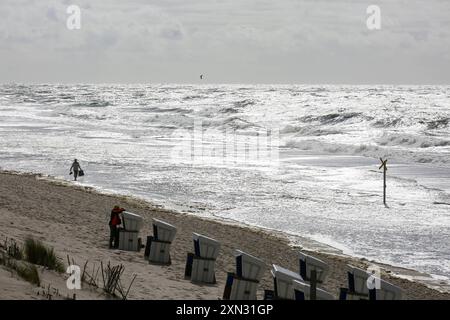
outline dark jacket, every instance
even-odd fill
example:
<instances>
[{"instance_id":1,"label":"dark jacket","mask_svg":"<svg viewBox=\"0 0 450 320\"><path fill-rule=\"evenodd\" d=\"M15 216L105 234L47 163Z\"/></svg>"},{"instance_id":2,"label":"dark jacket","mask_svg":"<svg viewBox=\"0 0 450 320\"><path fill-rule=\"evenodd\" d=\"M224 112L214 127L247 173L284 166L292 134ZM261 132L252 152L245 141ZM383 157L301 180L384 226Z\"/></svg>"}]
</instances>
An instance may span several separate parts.
<instances>
[{"instance_id":1,"label":"dark jacket","mask_svg":"<svg viewBox=\"0 0 450 320\"><path fill-rule=\"evenodd\" d=\"M113 209L111 212L111 214L109 224L111 226L116 226L121 224L120 212L121 213L126 210L121 208L122 209L118 210Z\"/></svg>"}]
</instances>

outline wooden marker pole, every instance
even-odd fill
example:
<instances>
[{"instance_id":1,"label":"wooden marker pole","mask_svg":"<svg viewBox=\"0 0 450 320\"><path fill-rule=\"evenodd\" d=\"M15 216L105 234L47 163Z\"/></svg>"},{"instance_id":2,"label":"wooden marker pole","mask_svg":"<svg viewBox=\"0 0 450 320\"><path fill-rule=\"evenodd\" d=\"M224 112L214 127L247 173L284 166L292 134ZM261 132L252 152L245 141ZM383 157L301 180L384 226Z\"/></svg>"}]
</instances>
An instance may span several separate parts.
<instances>
[{"instance_id":1,"label":"wooden marker pole","mask_svg":"<svg viewBox=\"0 0 450 320\"><path fill-rule=\"evenodd\" d=\"M386 178L387 164L387 160L388 159L384 160L381 158L380 157L381 165L379 168L379 169L383 168L383 202L386 207Z\"/></svg>"}]
</instances>

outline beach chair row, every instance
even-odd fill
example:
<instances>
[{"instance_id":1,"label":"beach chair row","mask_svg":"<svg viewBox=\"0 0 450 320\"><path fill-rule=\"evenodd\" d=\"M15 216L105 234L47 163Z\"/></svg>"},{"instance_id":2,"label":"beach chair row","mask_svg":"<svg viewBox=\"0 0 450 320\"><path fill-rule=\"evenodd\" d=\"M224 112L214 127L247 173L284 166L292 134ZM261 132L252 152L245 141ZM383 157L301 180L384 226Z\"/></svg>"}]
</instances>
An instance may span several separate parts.
<instances>
[{"instance_id":1,"label":"beach chair row","mask_svg":"<svg viewBox=\"0 0 450 320\"><path fill-rule=\"evenodd\" d=\"M273 265L271 271L274 281L274 290L265 290L265 299L309 300L312 299L312 284L309 282L312 271L315 270L317 275L316 284L323 284L329 269L324 262L316 258L300 253L300 275L277 265ZM402 289L382 279L376 277L367 271L347 264L347 272L348 288L340 288L339 297L340 300L402 300L404 296ZM316 300L335 300L336 298L331 293L319 288L315 288L314 295Z\"/></svg>"},{"instance_id":2,"label":"beach chair row","mask_svg":"<svg viewBox=\"0 0 450 320\"><path fill-rule=\"evenodd\" d=\"M270 269L274 285L272 290L265 290L264 299L308 300L312 299L323 300L334 300L335 296L316 286L324 283L329 273L330 268L326 263L315 257L299 252L299 273L295 272L274 264ZM235 250L235 258L236 264L234 272L228 272L223 295L223 299L230 300L256 300L258 286L266 270L266 264L260 259L240 250ZM384 300L398 300L403 298L403 293L401 289L383 280L378 278L366 271L353 266L347 265L348 287L340 290L338 299L345 300L363 299ZM189 279L194 283L201 283L212 284L216 283L215 270L215 263L220 251L220 243L216 240L197 233L193 233L193 252L187 253L185 272L185 278ZM147 237L146 242L144 256L150 263L166 265L171 264L170 247L175 238L177 227L158 219L152 219L153 235ZM140 251L141 245L138 235L143 223L142 217L128 212L123 212L123 220L124 228L121 232L119 243L119 249L133 251Z\"/></svg>"}]
</instances>

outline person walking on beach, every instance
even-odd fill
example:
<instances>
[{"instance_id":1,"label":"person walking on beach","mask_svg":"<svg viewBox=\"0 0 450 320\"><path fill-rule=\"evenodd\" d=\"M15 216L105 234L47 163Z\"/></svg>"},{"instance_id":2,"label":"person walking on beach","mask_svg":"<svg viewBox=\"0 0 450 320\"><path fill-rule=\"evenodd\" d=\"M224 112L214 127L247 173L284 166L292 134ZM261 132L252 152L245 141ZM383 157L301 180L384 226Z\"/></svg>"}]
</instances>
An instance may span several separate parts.
<instances>
[{"instance_id":1,"label":"person walking on beach","mask_svg":"<svg viewBox=\"0 0 450 320\"><path fill-rule=\"evenodd\" d=\"M109 248L112 249L114 248L117 249L119 245L119 226L122 222L120 216L123 211L125 211L125 209L118 206L114 206L113 210L112 208L109 224L110 229L110 233Z\"/></svg>"},{"instance_id":2,"label":"person walking on beach","mask_svg":"<svg viewBox=\"0 0 450 320\"><path fill-rule=\"evenodd\" d=\"M77 177L78 177L80 171L82 171L81 167L77 160L78 159L74 159L74 161L70 169L70 174L74 173L74 181L77 181Z\"/></svg>"}]
</instances>

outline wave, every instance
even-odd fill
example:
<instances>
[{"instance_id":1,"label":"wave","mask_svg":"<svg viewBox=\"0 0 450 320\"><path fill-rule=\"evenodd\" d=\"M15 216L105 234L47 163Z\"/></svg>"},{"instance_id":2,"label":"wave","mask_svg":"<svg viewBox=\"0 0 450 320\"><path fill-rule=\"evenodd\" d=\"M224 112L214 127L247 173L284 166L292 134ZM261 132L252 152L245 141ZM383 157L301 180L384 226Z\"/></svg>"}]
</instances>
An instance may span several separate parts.
<instances>
[{"instance_id":1,"label":"wave","mask_svg":"<svg viewBox=\"0 0 450 320\"><path fill-rule=\"evenodd\" d=\"M305 139L285 139L283 144L280 146L283 148L291 148L316 152L322 154L354 155L378 158L383 157L410 162L411 161L419 163L426 163L443 164L447 165L450 161L447 153L436 152L425 149L417 151L417 149L400 148L394 148L387 146L378 145L373 143L349 144L323 141L318 139Z\"/></svg>"},{"instance_id":2,"label":"wave","mask_svg":"<svg viewBox=\"0 0 450 320\"><path fill-rule=\"evenodd\" d=\"M232 113L236 113L240 112L235 108L229 107L225 108L220 110L221 113L229 114Z\"/></svg>"},{"instance_id":3,"label":"wave","mask_svg":"<svg viewBox=\"0 0 450 320\"><path fill-rule=\"evenodd\" d=\"M259 127L258 125L249 121L236 116L234 116L226 119L222 121L222 126L220 127L230 127L237 130L242 130L246 129Z\"/></svg>"},{"instance_id":4,"label":"wave","mask_svg":"<svg viewBox=\"0 0 450 320\"><path fill-rule=\"evenodd\" d=\"M62 94L58 96L59 99L66 100L74 100L75 98L75 96L66 94Z\"/></svg>"},{"instance_id":5,"label":"wave","mask_svg":"<svg viewBox=\"0 0 450 320\"><path fill-rule=\"evenodd\" d=\"M234 106L237 108L244 108L248 106L255 105L256 103L257 102L251 99L247 99L243 100L234 102Z\"/></svg>"},{"instance_id":6,"label":"wave","mask_svg":"<svg viewBox=\"0 0 450 320\"><path fill-rule=\"evenodd\" d=\"M389 128L398 126L402 124L402 119L400 118L394 118L391 117L387 118L379 119L372 124L373 127L378 128Z\"/></svg>"},{"instance_id":7,"label":"wave","mask_svg":"<svg viewBox=\"0 0 450 320\"><path fill-rule=\"evenodd\" d=\"M434 138L432 137L421 136L409 134L387 133L377 140L377 143L382 146L401 146L421 148L442 147L450 146L450 140Z\"/></svg>"},{"instance_id":8,"label":"wave","mask_svg":"<svg viewBox=\"0 0 450 320\"><path fill-rule=\"evenodd\" d=\"M72 107L106 107L111 105L112 104L108 101L89 101L85 102L79 102L71 104Z\"/></svg>"},{"instance_id":9,"label":"wave","mask_svg":"<svg viewBox=\"0 0 450 320\"><path fill-rule=\"evenodd\" d=\"M310 115L301 117L296 120L307 123L314 122L318 122L321 124L336 124L344 122L348 120L360 117L363 114L360 112L349 112L345 113L333 113L322 115L314 115L316 116Z\"/></svg>"},{"instance_id":10,"label":"wave","mask_svg":"<svg viewBox=\"0 0 450 320\"><path fill-rule=\"evenodd\" d=\"M427 128L430 130L438 129L447 128L450 122L450 118L441 118L443 119L439 119L427 122Z\"/></svg>"},{"instance_id":11,"label":"wave","mask_svg":"<svg viewBox=\"0 0 450 320\"><path fill-rule=\"evenodd\" d=\"M280 130L280 134L295 134L295 136L322 136L338 134L342 134L343 132L339 130L335 129L323 128L319 128L316 126L300 126L288 125L286 126Z\"/></svg>"},{"instance_id":12,"label":"wave","mask_svg":"<svg viewBox=\"0 0 450 320\"><path fill-rule=\"evenodd\" d=\"M173 107L162 107L150 106L152 107L141 108L140 110L144 112L148 112L148 111L156 113L170 113L187 114L192 113L192 109Z\"/></svg>"},{"instance_id":13,"label":"wave","mask_svg":"<svg viewBox=\"0 0 450 320\"><path fill-rule=\"evenodd\" d=\"M205 96L201 95L188 95L184 97L183 96L182 100L187 101L198 99L202 99L206 98Z\"/></svg>"},{"instance_id":14,"label":"wave","mask_svg":"<svg viewBox=\"0 0 450 320\"><path fill-rule=\"evenodd\" d=\"M219 119L221 118L217 118L205 117L202 121L202 125L205 127L221 130L231 129L236 130L259 129L262 127L257 124L242 118L238 116L228 116L230 117ZM191 119L191 123L193 123L193 119Z\"/></svg>"},{"instance_id":15,"label":"wave","mask_svg":"<svg viewBox=\"0 0 450 320\"><path fill-rule=\"evenodd\" d=\"M246 100L237 101L233 103L233 107L225 107L219 110L220 113L231 114L236 113L243 112L243 111L239 109L243 109L249 106L255 105L256 103L257 102L251 99L244 99Z\"/></svg>"},{"instance_id":16,"label":"wave","mask_svg":"<svg viewBox=\"0 0 450 320\"><path fill-rule=\"evenodd\" d=\"M105 115L98 115L80 114L71 114L70 117L75 118L81 120L96 120L101 121L108 120L111 118L109 118Z\"/></svg>"},{"instance_id":17,"label":"wave","mask_svg":"<svg viewBox=\"0 0 450 320\"><path fill-rule=\"evenodd\" d=\"M289 139L291 140L286 141L283 147L290 148L295 148L303 150L313 151L321 153L342 154L359 154L370 151L371 152L379 152L379 147L374 145L361 144L357 145L342 144L330 143L314 139L308 140L303 139L301 140Z\"/></svg>"}]
</instances>

